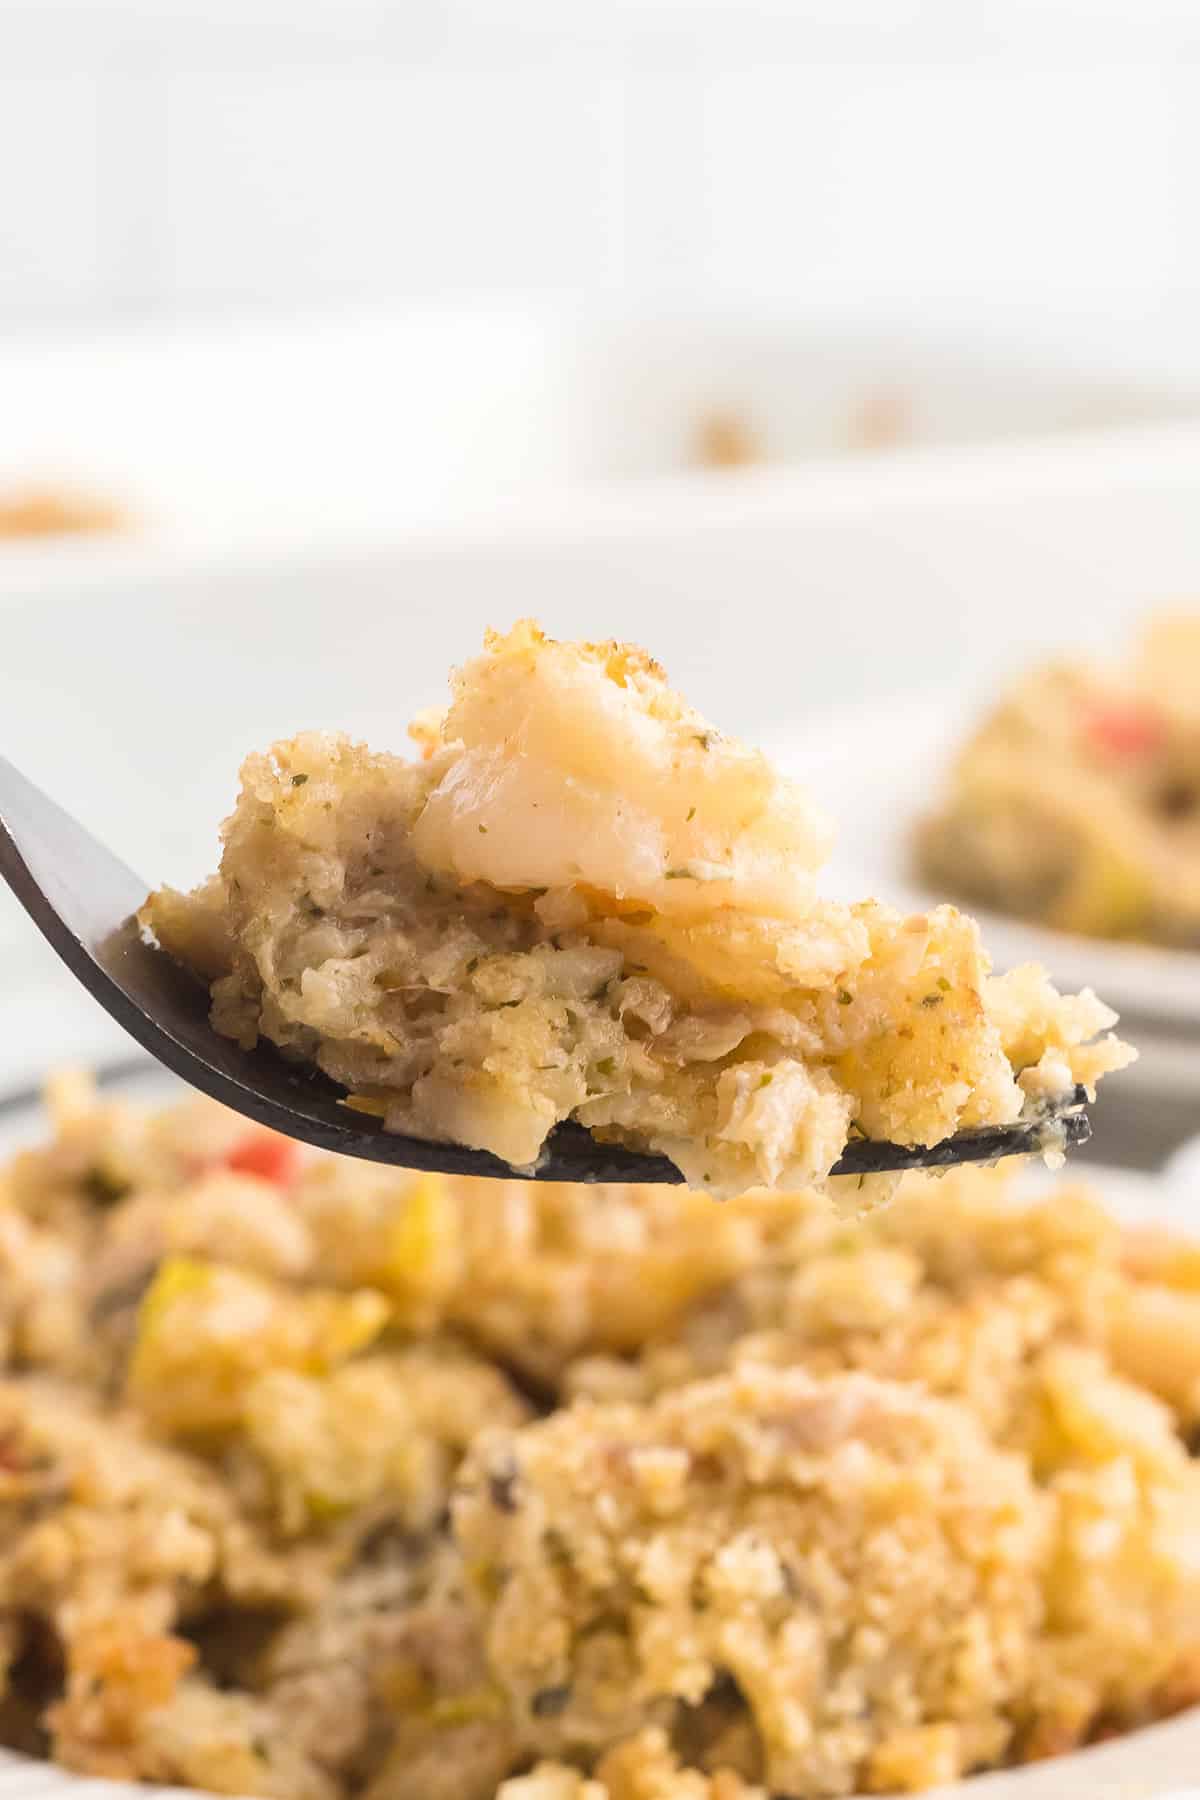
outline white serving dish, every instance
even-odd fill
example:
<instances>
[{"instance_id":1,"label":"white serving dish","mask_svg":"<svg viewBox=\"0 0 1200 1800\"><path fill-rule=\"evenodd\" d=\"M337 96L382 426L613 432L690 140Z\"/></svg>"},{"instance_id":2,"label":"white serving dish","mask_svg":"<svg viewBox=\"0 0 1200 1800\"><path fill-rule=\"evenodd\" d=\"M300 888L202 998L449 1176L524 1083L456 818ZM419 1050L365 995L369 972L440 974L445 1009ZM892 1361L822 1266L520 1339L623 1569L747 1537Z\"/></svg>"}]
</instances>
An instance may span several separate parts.
<instances>
[{"instance_id":1,"label":"white serving dish","mask_svg":"<svg viewBox=\"0 0 1200 1800\"><path fill-rule=\"evenodd\" d=\"M311 318L249 318L206 326L114 328L84 337L16 337L0 346L0 486L31 480L74 483L124 504L137 528L133 543L66 545L71 563L110 563L158 549L185 555L267 545L280 549L377 540L401 529L512 514L609 484L713 479L694 474L698 429L714 413L739 421L775 468L873 459L868 414L899 432L899 453L1079 433L1107 435L1200 415L1200 380L1184 385L1154 371L1113 374L1095 366L949 330L793 316L629 315L582 310L439 305ZM64 547L45 541L0 544L0 584L16 560L48 562Z\"/></svg>"},{"instance_id":2,"label":"white serving dish","mask_svg":"<svg viewBox=\"0 0 1200 1800\"><path fill-rule=\"evenodd\" d=\"M935 1791L946 1800L1200 1800L1200 1787L1188 1787L1200 1771L1200 1708L1176 1718L1088 1750L1021 1769L984 1775ZM188 1800L189 1790L82 1779L43 1763L0 1750L0 1800ZM1161 1180L1093 1168L1088 1174L1121 1216L1147 1218L1165 1211L1178 1227L1194 1216L1174 1202ZM0 1155L35 1139L41 1124L32 1104L11 1106L0 1090ZM115 1086L115 1091L151 1101L168 1099L182 1084L149 1064Z\"/></svg>"},{"instance_id":3,"label":"white serving dish","mask_svg":"<svg viewBox=\"0 0 1200 1800\"><path fill-rule=\"evenodd\" d=\"M1071 1755L1016 1770L986 1774L931 1791L937 1800L1200 1800L1200 1786L1191 1785L1200 1766L1200 1713L1194 1712L1121 1739ZM0 1750L0 1800L195 1800L196 1790L80 1778L46 1764Z\"/></svg>"}]
</instances>

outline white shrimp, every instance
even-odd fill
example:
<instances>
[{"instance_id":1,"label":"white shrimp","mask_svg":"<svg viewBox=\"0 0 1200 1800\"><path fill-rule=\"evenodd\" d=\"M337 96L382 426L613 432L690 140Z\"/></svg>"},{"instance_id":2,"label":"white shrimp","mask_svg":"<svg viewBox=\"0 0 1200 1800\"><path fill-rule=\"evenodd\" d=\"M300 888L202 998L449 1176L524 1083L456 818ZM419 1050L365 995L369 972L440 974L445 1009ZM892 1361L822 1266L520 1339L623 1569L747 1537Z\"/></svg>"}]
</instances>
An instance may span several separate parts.
<instances>
[{"instance_id":1,"label":"white shrimp","mask_svg":"<svg viewBox=\"0 0 1200 1800\"><path fill-rule=\"evenodd\" d=\"M505 637L490 636L485 654L456 673L454 702L436 727L421 726L433 753L435 782L412 835L417 856L430 869L509 890L579 886L677 918L700 919L727 908L785 920L802 919L813 906L815 872L828 851L829 833L822 816L794 784L776 774L762 754L718 733L669 688L660 668L642 652L622 645L558 643L524 622Z\"/></svg>"}]
</instances>

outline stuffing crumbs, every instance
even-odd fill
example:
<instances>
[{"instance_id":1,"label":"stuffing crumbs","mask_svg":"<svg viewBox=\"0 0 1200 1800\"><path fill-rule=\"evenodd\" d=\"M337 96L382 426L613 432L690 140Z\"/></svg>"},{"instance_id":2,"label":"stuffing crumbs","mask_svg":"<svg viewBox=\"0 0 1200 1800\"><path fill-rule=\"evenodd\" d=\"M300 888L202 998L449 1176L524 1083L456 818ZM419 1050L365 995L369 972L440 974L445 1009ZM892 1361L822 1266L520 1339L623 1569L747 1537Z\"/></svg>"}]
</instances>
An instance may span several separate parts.
<instances>
[{"instance_id":1,"label":"stuffing crumbs","mask_svg":"<svg viewBox=\"0 0 1200 1800\"><path fill-rule=\"evenodd\" d=\"M814 884L828 834L805 796L755 752L718 733L677 696L645 653L617 644L558 644L524 623L455 675L451 707L414 728L425 758L416 764L325 733L306 734L246 760L218 875L187 897L166 888L149 899L142 918L162 946L211 981L215 1028L251 1048L260 1036L322 1069L390 1130L491 1151L519 1170L532 1171L555 1124L574 1118L604 1140L664 1153L692 1184L724 1197L757 1185L782 1188L823 1181L853 1134L905 1144L937 1144L961 1127L1001 1124L1125 1064L1133 1054L1106 1031L1116 1017L1089 992L1062 998L1033 966L993 979L973 922L949 906L907 919L873 901L851 906L817 898Z\"/></svg>"},{"instance_id":2,"label":"stuffing crumbs","mask_svg":"<svg viewBox=\"0 0 1200 1800\"><path fill-rule=\"evenodd\" d=\"M62 1078L52 1088L53 1135L0 1170L0 1742L82 1772L287 1800L805 1800L865 1792L913 1792L960 1776L1063 1752L1200 1698L1200 1466L1188 1452L1200 1423L1200 1249L1165 1235L1121 1230L1082 1186L1026 1202L999 1171L906 1179L892 1206L847 1224L814 1193L751 1193L720 1209L686 1189L454 1181L307 1154L200 1100L157 1114L99 1101L84 1081Z\"/></svg>"}]
</instances>

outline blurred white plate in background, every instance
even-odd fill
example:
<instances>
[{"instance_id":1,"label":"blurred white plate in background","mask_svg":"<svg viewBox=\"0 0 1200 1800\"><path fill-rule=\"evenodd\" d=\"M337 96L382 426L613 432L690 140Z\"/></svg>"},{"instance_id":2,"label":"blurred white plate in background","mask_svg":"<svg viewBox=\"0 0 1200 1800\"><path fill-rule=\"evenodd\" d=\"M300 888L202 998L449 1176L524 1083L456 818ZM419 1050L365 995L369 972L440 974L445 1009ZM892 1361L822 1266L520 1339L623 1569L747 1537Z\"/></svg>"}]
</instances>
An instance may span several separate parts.
<instances>
[{"instance_id":1,"label":"blurred white plate in background","mask_svg":"<svg viewBox=\"0 0 1200 1800\"><path fill-rule=\"evenodd\" d=\"M914 824L935 802L957 747L994 695L974 687L951 696L935 690L836 709L801 732L781 733L771 747L781 763L806 783L837 822L837 841L828 877L829 890L848 900L871 894L916 911L949 897L926 886L913 869L910 847ZM1200 1088L1200 953L1095 939L1058 931L971 905L998 970L1031 960L1045 966L1061 988L1090 987L1140 1028L1132 1032L1142 1057L1128 1078L1171 1088Z\"/></svg>"},{"instance_id":2,"label":"blurred white plate in background","mask_svg":"<svg viewBox=\"0 0 1200 1800\"><path fill-rule=\"evenodd\" d=\"M1200 389L1154 377L1114 376L1008 346L863 321L857 325L800 317L641 316L442 304L314 319L259 318L205 326L119 328L81 338L13 336L0 345L0 490L31 481L74 486L126 509L138 543L189 550L365 541L416 526L510 512L535 499L628 482L711 481L699 468L701 442L715 421L771 469L990 443L1109 433L1200 416ZM12 556L52 556L59 545L50 538L0 544L0 583ZM103 538L71 544L72 558L107 555Z\"/></svg>"}]
</instances>

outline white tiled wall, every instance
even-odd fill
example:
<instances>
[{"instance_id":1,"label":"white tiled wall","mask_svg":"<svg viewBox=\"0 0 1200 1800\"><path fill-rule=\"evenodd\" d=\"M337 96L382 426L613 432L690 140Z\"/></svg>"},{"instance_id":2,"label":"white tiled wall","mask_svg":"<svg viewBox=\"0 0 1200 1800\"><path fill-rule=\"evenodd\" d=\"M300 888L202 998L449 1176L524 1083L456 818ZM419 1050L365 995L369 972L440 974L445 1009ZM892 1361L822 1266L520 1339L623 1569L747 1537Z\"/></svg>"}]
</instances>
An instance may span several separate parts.
<instances>
[{"instance_id":1,"label":"white tiled wall","mask_svg":"<svg viewBox=\"0 0 1200 1800\"><path fill-rule=\"evenodd\" d=\"M101 188L103 163L102 78L95 72L19 70L0 62L0 305L10 313L41 304L93 303L102 291Z\"/></svg>"},{"instance_id":2,"label":"white tiled wall","mask_svg":"<svg viewBox=\"0 0 1200 1800\"><path fill-rule=\"evenodd\" d=\"M1187 0L0 0L0 322L148 315L236 305L490 292L707 299L758 298L1069 316L1082 309L1142 318L1200 295L1200 7Z\"/></svg>"},{"instance_id":3,"label":"white tiled wall","mask_svg":"<svg viewBox=\"0 0 1200 1800\"><path fill-rule=\"evenodd\" d=\"M532 67L480 68L354 58L325 65L305 64L254 70L171 71L165 78L164 198L166 203L164 288L169 304L283 295L420 294L517 282L542 291L564 281L602 289L625 280L626 168L623 82L611 71L579 68L563 83Z\"/></svg>"}]
</instances>

